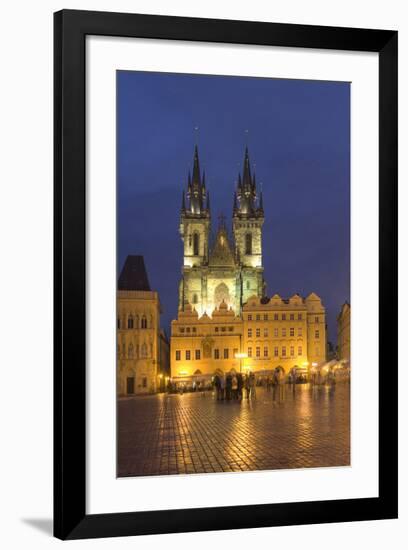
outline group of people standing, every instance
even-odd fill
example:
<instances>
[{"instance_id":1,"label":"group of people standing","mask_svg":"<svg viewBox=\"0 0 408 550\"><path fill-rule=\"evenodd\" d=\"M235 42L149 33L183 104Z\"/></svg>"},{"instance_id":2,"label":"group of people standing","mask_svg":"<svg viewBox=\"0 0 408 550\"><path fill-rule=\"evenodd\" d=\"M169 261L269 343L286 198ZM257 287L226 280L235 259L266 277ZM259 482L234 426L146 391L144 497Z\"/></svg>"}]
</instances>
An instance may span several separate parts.
<instances>
[{"instance_id":1,"label":"group of people standing","mask_svg":"<svg viewBox=\"0 0 408 550\"><path fill-rule=\"evenodd\" d=\"M216 390L216 397L218 401L223 400L242 400L244 395L244 389L246 399L250 398L255 399L256 397L256 381L254 373L251 372L247 374L237 373L227 373L226 375L216 374L214 377L214 386Z\"/></svg>"}]
</instances>

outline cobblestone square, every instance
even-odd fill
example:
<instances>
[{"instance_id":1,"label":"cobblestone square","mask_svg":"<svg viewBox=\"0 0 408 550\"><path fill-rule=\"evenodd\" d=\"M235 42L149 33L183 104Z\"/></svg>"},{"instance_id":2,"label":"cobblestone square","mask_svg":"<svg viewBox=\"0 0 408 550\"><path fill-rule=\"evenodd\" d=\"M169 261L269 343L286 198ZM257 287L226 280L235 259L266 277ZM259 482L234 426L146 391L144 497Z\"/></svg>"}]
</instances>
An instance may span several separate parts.
<instances>
[{"instance_id":1,"label":"cobblestone square","mask_svg":"<svg viewBox=\"0 0 408 550\"><path fill-rule=\"evenodd\" d=\"M163 394L122 398L118 402L118 477L265 470L340 466L350 465L350 383L340 383L335 385L314 386L309 384L275 386L268 391L263 388L257 388L256 399L237 401L217 401L211 391L205 393Z\"/></svg>"}]
</instances>

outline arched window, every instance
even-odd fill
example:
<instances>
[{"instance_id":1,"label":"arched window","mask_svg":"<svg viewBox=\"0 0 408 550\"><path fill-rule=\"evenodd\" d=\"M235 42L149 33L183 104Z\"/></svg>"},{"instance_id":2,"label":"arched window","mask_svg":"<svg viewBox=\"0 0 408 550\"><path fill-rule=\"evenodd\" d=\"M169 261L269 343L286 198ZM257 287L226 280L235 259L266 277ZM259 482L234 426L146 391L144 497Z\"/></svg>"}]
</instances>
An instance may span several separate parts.
<instances>
[{"instance_id":1,"label":"arched window","mask_svg":"<svg viewBox=\"0 0 408 550\"><path fill-rule=\"evenodd\" d=\"M132 315L131 314L128 318L128 322L127 325L128 329L133 329L134 327L134 320Z\"/></svg>"},{"instance_id":2,"label":"arched window","mask_svg":"<svg viewBox=\"0 0 408 550\"><path fill-rule=\"evenodd\" d=\"M146 329L147 327L147 319L145 315L143 315L141 321L141 327L142 329Z\"/></svg>"},{"instance_id":3,"label":"arched window","mask_svg":"<svg viewBox=\"0 0 408 550\"><path fill-rule=\"evenodd\" d=\"M197 294L194 294L193 297L193 304L197 304L198 302L198 298Z\"/></svg>"},{"instance_id":4,"label":"arched window","mask_svg":"<svg viewBox=\"0 0 408 550\"><path fill-rule=\"evenodd\" d=\"M248 232L245 236L245 254L247 255L251 255L252 253L252 235L249 233Z\"/></svg>"},{"instance_id":5,"label":"arched window","mask_svg":"<svg viewBox=\"0 0 408 550\"><path fill-rule=\"evenodd\" d=\"M199 235L198 233L194 233L193 238L193 254L196 256L200 255L199 254Z\"/></svg>"}]
</instances>

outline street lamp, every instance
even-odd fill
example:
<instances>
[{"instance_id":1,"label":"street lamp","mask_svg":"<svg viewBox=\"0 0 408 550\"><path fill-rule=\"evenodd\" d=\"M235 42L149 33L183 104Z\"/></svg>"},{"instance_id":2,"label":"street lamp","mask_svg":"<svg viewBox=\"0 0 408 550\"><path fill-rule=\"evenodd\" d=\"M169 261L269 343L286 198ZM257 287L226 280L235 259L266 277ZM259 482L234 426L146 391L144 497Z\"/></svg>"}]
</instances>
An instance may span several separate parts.
<instances>
[{"instance_id":1,"label":"street lamp","mask_svg":"<svg viewBox=\"0 0 408 550\"><path fill-rule=\"evenodd\" d=\"M245 353L236 353L235 356L235 358L240 359L240 374L242 371L242 360L243 358L247 358L249 356Z\"/></svg>"}]
</instances>

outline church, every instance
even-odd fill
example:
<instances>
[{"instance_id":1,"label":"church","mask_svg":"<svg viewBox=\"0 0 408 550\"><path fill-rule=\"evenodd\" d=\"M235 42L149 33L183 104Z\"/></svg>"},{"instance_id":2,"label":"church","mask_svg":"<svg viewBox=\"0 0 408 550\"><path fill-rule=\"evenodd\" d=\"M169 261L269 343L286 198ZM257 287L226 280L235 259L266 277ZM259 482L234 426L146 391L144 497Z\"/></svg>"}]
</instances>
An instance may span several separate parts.
<instances>
[{"instance_id":1,"label":"church","mask_svg":"<svg viewBox=\"0 0 408 550\"><path fill-rule=\"evenodd\" d=\"M326 324L325 309L319 296L313 292L303 299L298 293L285 300L275 293L270 299L265 294L264 270L262 260L262 231L264 220L264 209L262 191L258 193L255 174L251 170L248 148L245 149L242 171L238 176L236 187L232 194L232 233L230 237L223 217L219 222L215 238L211 241L211 220L210 194L205 181L205 172L201 171L197 145L194 152L192 173L188 174L186 191L182 192L179 232L183 245L182 275L179 286L178 317L171 323L171 375L173 383L189 385L193 382L208 384L214 374L232 371L252 371L258 376L266 376L276 371L283 377L294 371L308 372L311 368L326 362Z\"/></svg>"}]
</instances>

